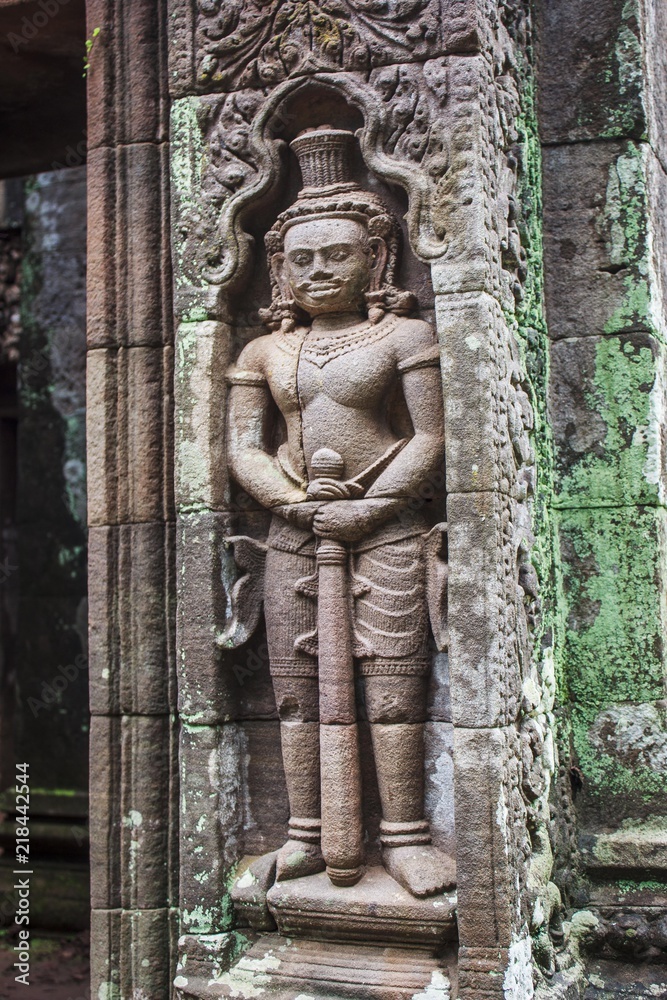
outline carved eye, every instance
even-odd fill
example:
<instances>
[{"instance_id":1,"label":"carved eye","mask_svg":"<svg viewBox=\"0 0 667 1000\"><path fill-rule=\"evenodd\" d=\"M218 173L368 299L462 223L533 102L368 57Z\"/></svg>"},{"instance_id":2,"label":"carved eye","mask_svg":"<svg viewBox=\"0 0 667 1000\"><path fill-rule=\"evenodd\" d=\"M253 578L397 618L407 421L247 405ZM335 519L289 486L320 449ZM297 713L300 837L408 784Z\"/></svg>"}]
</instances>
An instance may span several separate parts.
<instances>
[{"instance_id":1,"label":"carved eye","mask_svg":"<svg viewBox=\"0 0 667 1000\"><path fill-rule=\"evenodd\" d=\"M290 257L291 262L299 266L304 266L308 265L311 261L311 255L304 253L297 253Z\"/></svg>"},{"instance_id":2,"label":"carved eye","mask_svg":"<svg viewBox=\"0 0 667 1000\"><path fill-rule=\"evenodd\" d=\"M340 248L341 249L334 250L328 255L330 260L337 261L343 261L347 259L350 255L348 251L344 249Z\"/></svg>"}]
</instances>

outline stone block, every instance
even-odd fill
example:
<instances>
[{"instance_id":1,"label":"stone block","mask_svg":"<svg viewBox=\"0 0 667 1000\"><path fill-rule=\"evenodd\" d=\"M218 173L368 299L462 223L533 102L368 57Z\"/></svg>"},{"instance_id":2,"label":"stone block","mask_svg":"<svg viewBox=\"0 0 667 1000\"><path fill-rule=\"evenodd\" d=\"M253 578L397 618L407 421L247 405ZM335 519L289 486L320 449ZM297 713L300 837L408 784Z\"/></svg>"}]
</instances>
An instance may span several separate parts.
<instances>
[{"instance_id":1,"label":"stone block","mask_svg":"<svg viewBox=\"0 0 667 1000\"><path fill-rule=\"evenodd\" d=\"M364 942L377 941L389 945L412 945L436 950L446 942L456 939L454 912L457 898L452 893L418 900L392 879L382 867L370 867L354 887L336 888L326 873L277 883L269 890L267 897L269 908L283 937L289 938L302 936Z\"/></svg>"},{"instance_id":2,"label":"stone block","mask_svg":"<svg viewBox=\"0 0 667 1000\"><path fill-rule=\"evenodd\" d=\"M498 303L486 293L473 293L465 295L437 296L436 311L438 333L442 347L442 370L445 393L446 472L448 493L464 493L498 489L509 489L509 480L501 461L498 427L501 396L507 397L507 365L510 360L506 329Z\"/></svg>"},{"instance_id":3,"label":"stone block","mask_svg":"<svg viewBox=\"0 0 667 1000\"><path fill-rule=\"evenodd\" d=\"M88 357L88 469L89 524L93 525L156 521L168 518L171 513L171 491L169 487L169 449L170 445L172 357L171 348L136 347L116 350L107 349L91 350Z\"/></svg>"},{"instance_id":4,"label":"stone block","mask_svg":"<svg viewBox=\"0 0 667 1000\"><path fill-rule=\"evenodd\" d=\"M120 760L121 719L117 717L92 716L90 732L90 812L89 816L90 836L91 902L93 909L111 909L121 906L121 863L120 840L121 813L120 790L121 769Z\"/></svg>"},{"instance_id":5,"label":"stone block","mask_svg":"<svg viewBox=\"0 0 667 1000\"><path fill-rule=\"evenodd\" d=\"M121 146L113 151L107 148L93 149L89 155L88 219L89 235L88 278L88 343L91 348L119 345L136 346L170 343L172 338L172 284L169 239L169 217L168 156L166 147L147 144Z\"/></svg>"},{"instance_id":6,"label":"stone block","mask_svg":"<svg viewBox=\"0 0 667 1000\"><path fill-rule=\"evenodd\" d=\"M87 77L88 91L88 145L91 150L98 147L135 143L153 143L166 142L168 135L165 124L168 93L166 38L166 14L160 2L119 6L112 0L94 0L86 6L88 38L92 40Z\"/></svg>"},{"instance_id":7,"label":"stone block","mask_svg":"<svg viewBox=\"0 0 667 1000\"><path fill-rule=\"evenodd\" d=\"M661 373L665 364L662 347L648 334L642 332L614 337L588 337L558 341L551 346L549 415L554 435L557 506L602 506L657 503L664 493L665 457L662 435L665 407L665 388Z\"/></svg>"},{"instance_id":8,"label":"stone block","mask_svg":"<svg viewBox=\"0 0 667 1000\"><path fill-rule=\"evenodd\" d=\"M515 866L518 859L513 849L511 824L514 820L507 808L511 793L508 771L514 749L515 730L500 729L470 729L457 727L454 731L454 746L456 813L461 819L457 825L458 928L460 945L466 947L497 949L509 947L513 934L515 919L516 875Z\"/></svg>"},{"instance_id":9,"label":"stone block","mask_svg":"<svg viewBox=\"0 0 667 1000\"><path fill-rule=\"evenodd\" d=\"M427 722L425 728L424 740L425 748L425 812L430 824L434 844L451 857L456 857L454 801L454 771L453 752L454 732L451 723L435 722Z\"/></svg>"},{"instance_id":10,"label":"stone block","mask_svg":"<svg viewBox=\"0 0 667 1000\"><path fill-rule=\"evenodd\" d=\"M538 73L539 119L542 141L546 143L565 143L598 138L641 137L646 126L643 102L644 90L640 6L638 0L596 0L592 2L577 0L556 0L538 6L539 69Z\"/></svg>"},{"instance_id":11,"label":"stone block","mask_svg":"<svg viewBox=\"0 0 667 1000\"><path fill-rule=\"evenodd\" d=\"M643 823L631 820L622 824L620 828L610 833L589 834L584 831L579 838L582 861L588 870L626 873L632 871L643 872L664 870L667 866L667 827L663 816L653 819L649 818ZM662 727L664 744L664 717Z\"/></svg>"},{"instance_id":12,"label":"stone block","mask_svg":"<svg viewBox=\"0 0 667 1000\"><path fill-rule=\"evenodd\" d=\"M289 807L282 758L279 725L277 721L256 722L247 721L242 724L241 731L244 743L244 771L245 779L243 825L243 854L260 855L277 849L286 841L289 816Z\"/></svg>"},{"instance_id":13,"label":"stone block","mask_svg":"<svg viewBox=\"0 0 667 1000\"><path fill-rule=\"evenodd\" d=\"M471 728L498 725L516 717L520 684L518 664L512 660L512 646L506 638L508 607L498 569L501 565L505 571L501 530L502 498L492 493L449 494L447 498L449 561L448 599L449 654L452 715L454 724ZM515 591L511 601L516 602L516 584L506 586Z\"/></svg>"},{"instance_id":14,"label":"stone block","mask_svg":"<svg viewBox=\"0 0 667 1000\"><path fill-rule=\"evenodd\" d=\"M174 709L176 700L175 655L173 642L175 621L174 552L174 527L160 522L110 527L91 527L89 532L90 662L90 703L93 714L120 713L154 715L164 714Z\"/></svg>"},{"instance_id":15,"label":"stone block","mask_svg":"<svg viewBox=\"0 0 667 1000\"><path fill-rule=\"evenodd\" d=\"M228 599L224 581L234 580L236 572L232 551L225 544L225 540L232 532L229 516L213 512L196 512L180 516L177 527L178 602L177 607L177 637L179 684L179 709L181 716L193 722L211 724L234 716L240 686L230 658L225 657L217 641L225 626ZM249 651L244 647L232 656L243 664L248 661Z\"/></svg>"},{"instance_id":16,"label":"stone block","mask_svg":"<svg viewBox=\"0 0 667 1000\"><path fill-rule=\"evenodd\" d=\"M174 912L167 908L144 910L99 909L93 909L91 916L91 981L92 997L128 996L169 997L175 970L174 932L176 921Z\"/></svg>"},{"instance_id":17,"label":"stone block","mask_svg":"<svg viewBox=\"0 0 667 1000\"><path fill-rule=\"evenodd\" d=\"M171 775L175 770L176 739L173 719L169 716L155 717L127 716L120 718L97 716L91 721L91 787L90 814L91 838L92 904L98 908L153 909L169 905L173 886L173 831L177 816L177 805Z\"/></svg>"},{"instance_id":18,"label":"stone block","mask_svg":"<svg viewBox=\"0 0 667 1000\"><path fill-rule=\"evenodd\" d=\"M564 509L557 513L564 582L565 643L564 648L565 683L571 706L570 722L574 764L579 768L583 784L575 801L580 820L591 831L616 827L627 818L667 812L664 769L655 763L660 760L664 734L658 726L653 733L656 715L650 706L664 699L664 625L663 621L666 512L660 507L627 506L603 508ZM644 712L655 719L647 735L634 728Z\"/></svg>"},{"instance_id":19,"label":"stone block","mask_svg":"<svg viewBox=\"0 0 667 1000\"><path fill-rule=\"evenodd\" d=\"M243 854L244 796L244 758L247 746L242 729L237 723L220 727L194 725L183 723L180 735L180 797L189 807L181 812L179 831L179 896L182 924L185 933L208 934L221 932L231 928L232 906L228 891L232 870Z\"/></svg>"},{"instance_id":20,"label":"stone block","mask_svg":"<svg viewBox=\"0 0 667 1000\"><path fill-rule=\"evenodd\" d=\"M434 655L432 668L429 683L427 718L435 722L452 722L452 714L449 669L449 659L446 651Z\"/></svg>"},{"instance_id":21,"label":"stone block","mask_svg":"<svg viewBox=\"0 0 667 1000\"><path fill-rule=\"evenodd\" d=\"M358 20L356 7L350 3L347 10L336 9L352 23L346 28L355 45L353 62L344 50L332 58L318 47L317 38L312 42L300 35L300 46L313 62L321 62L328 70L343 69L352 70L435 57L443 53L469 53L479 51L486 40L485 5L479 0L445 0L441 4L428 3L419 8L416 16L411 10L405 13L396 26L388 27L386 15L376 21L371 13ZM244 22L242 6L228 22L216 21L217 8L203 8L191 0L169 0L169 75L172 96L179 97L197 92L230 91L238 87L258 85L269 70L266 64L258 75L256 63L262 60L261 48L264 41L264 33L253 31L253 21ZM296 37L286 32L284 22L276 26L274 19L279 7L278 3L269 9L270 20L266 30L279 39L281 52L297 44ZM271 82L279 82L291 71L278 60L271 63ZM245 43L241 59L236 54L242 39ZM210 44L215 38L219 44Z\"/></svg>"},{"instance_id":22,"label":"stone block","mask_svg":"<svg viewBox=\"0 0 667 1000\"><path fill-rule=\"evenodd\" d=\"M175 480L176 504L180 510L203 507L219 510L229 508L230 500L226 458L226 426L225 419L227 390L225 374L232 361L231 330L227 325L208 321L183 323L178 327L175 401L179 419L177 428Z\"/></svg>"},{"instance_id":23,"label":"stone block","mask_svg":"<svg viewBox=\"0 0 667 1000\"><path fill-rule=\"evenodd\" d=\"M552 339L652 330L654 324L649 283L647 176L648 148L641 143L581 143L544 149L544 240L547 319Z\"/></svg>"},{"instance_id":24,"label":"stone block","mask_svg":"<svg viewBox=\"0 0 667 1000\"><path fill-rule=\"evenodd\" d=\"M263 935L236 961L240 936L232 934L199 936L184 935L180 940L181 954L175 985L175 1000L193 1000L204 995L209 1000L258 995L258 990L272 1000L409 1000L449 1000L454 957L450 948L436 958L425 949L334 941L315 941L302 938L286 939L277 935Z\"/></svg>"},{"instance_id":25,"label":"stone block","mask_svg":"<svg viewBox=\"0 0 667 1000\"><path fill-rule=\"evenodd\" d=\"M649 244L650 253L649 266L651 299L654 321L661 331L663 340L667 339L667 214L664 209L667 199L667 151L659 157L652 146L647 153L647 177L650 237ZM667 97L663 106L667 106Z\"/></svg>"},{"instance_id":26,"label":"stone block","mask_svg":"<svg viewBox=\"0 0 667 1000\"><path fill-rule=\"evenodd\" d=\"M664 55L664 40L667 35L667 9L661 0L648 0L642 6L645 68L645 94L644 99L647 109L650 142L652 147L663 166L663 170L667 170L667 138L664 127L664 110L667 106L667 72Z\"/></svg>"}]
</instances>

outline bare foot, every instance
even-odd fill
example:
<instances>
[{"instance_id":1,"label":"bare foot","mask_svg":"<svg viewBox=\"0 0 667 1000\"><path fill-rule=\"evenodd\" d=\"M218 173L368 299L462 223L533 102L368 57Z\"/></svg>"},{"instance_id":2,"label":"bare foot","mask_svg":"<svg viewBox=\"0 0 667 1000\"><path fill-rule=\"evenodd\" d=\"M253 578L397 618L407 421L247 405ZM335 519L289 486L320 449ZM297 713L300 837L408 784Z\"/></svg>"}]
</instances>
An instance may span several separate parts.
<instances>
[{"instance_id":1,"label":"bare foot","mask_svg":"<svg viewBox=\"0 0 667 1000\"><path fill-rule=\"evenodd\" d=\"M456 868L454 860L432 845L385 847L383 851L383 862L386 870L394 879L416 897L424 897L437 894L456 886Z\"/></svg>"},{"instance_id":2,"label":"bare foot","mask_svg":"<svg viewBox=\"0 0 667 1000\"><path fill-rule=\"evenodd\" d=\"M277 854L276 881L283 881L307 876L321 872L326 868L319 844L307 843L290 838Z\"/></svg>"}]
</instances>

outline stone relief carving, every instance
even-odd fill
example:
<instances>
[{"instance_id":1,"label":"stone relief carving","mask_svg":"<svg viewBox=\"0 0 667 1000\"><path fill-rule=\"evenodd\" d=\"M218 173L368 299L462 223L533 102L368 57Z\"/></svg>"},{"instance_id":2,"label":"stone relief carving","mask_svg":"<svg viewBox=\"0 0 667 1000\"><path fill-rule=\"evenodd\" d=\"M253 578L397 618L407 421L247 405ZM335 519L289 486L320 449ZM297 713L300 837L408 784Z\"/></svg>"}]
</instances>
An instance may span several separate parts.
<instances>
[{"instance_id":1,"label":"stone relief carving","mask_svg":"<svg viewBox=\"0 0 667 1000\"><path fill-rule=\"evenodd\" d=\"M199 86L236 92L182 100L176 125L191 136L176 145L192 154L182 172L188 181L176 189L176 213L183 241L180 294L215 319L226 312L210 305L219 290L241 284L253 251L244 229L245 214L273 189L284 170L283 128L294 129L288 103L300 88L327 87L361 110L365 124L357 135L365 163L375 176L401 186L409 194L408 231L414 253L433 264L440 291L451 292L446 308L471 311L465 334L477 328L472 315L481 290L494 300L488 311L483 409L489 428L495 532L495 602L488 612L497 623L495 648L485 679L501 706L489 725L504 727L501 796L506 839L516 879L506 885L513 913L528 916L527 906L539 898L545 913L553 912L543 841L549 751L543 691L532 661L532 637L540 612L537 574L530 560L535 465L531 392L509 316L522 299L527 271L518 194L522 138L515 123L520 109L518 71L511 38L525 31L524 5L507 2L494 26L496 36L484 54L462 59L440 55L417 64L404 54L390 66L368 54L367 34L351 4L290 4L270 3L260 11L208 4L196 21ZM249 553L244 539L234 539L236 559L243 570L224 644L244 641L257 618L259 597L265 592L273 675L281 715L293 817L287 846L253 866L246 888L235 888L236 908L246 907L258 929L274 926L262 901L278 873L278 887L297 883L298 876L325 866L341 886L357 879L362 864L359 787L354 750L357 706L350 691L351 662L361 664L369 704L376 697L383 713L396 703L381 689L421 689L423 674L387 676L368 671L365 665L392 659L373 644L375 622L364 612L387 613L376 593L383 584L373 574L374 548L362 553L359 541L322 537L317 550L312 525L295 523L296 513L326 503L332 510L375 499L364 474L378 461L377 482L406 457L408 445L395 455L378 452L366 466L329 439L290 450L289 439L254 449L269 455L272 472L294 502L279 503L273 492L261 501L275 512L262 584L262 552ZM301 151L305 177L311 169L312 186L269 234L274 302L264 318L275 332L253 343L231 373L231 468L247 493L258 498L252 487L253 467L244 476L239 426L260 436L263 407L270 404L299 424L313 401L270 386L262 377L278 359L294 385L304 369L322 384L368 352L380 358L410 320L400 315L409 300L385 300L385 289L372 287L353 328L339 330L337 338L320 336L318 317L301 307L285 265L286 236L315 223L296 220L303 203L321 197L322 179ZM416 634L425 635L428 611L438 646L445 646L443 533L403 538L406 565L413 545L429 553L414 570L425 595L412 610ZM413 893L436 890L452 872L435 857L430 885L416 885L408 868L392 864L389 821L385 818L383 834L387 869ZM393 722L377 716L378 770L382 769L382 728L420 726L417 716ZM243 77L224 44L247 29ZM353 214L360 192L338 191L327 211ZM326 711L321 711L322 681L315 673L321 656L334 679ZM401 752L406 774L410 757L419 790L418 752L405 743ZM371 218L360 223L375 248L392 232L374 232ZM311 244L296 250L319 251L326 213ZM273 345L261 359L252 354L262 339ZM424 823L413 797L411 823ZM383 529L370 520L364 526L371 537ZM497 948L489 949L490 968L497 968ZM338 755L345 763L341 774L331 763ZM345 800L326 798L335 785ZM392 287L390 253L384 283ZM336 17L346 18L345 30L332 24ZM399 586L391 599L406 601ZM322 783L313 764L319 754ZM242 590L253 610L243 610ZM415 841L428 830L410 831ZM291 46L300 37L298 58Z\"/></svg>"},{"instance_id":2,"label":"stone relief carving","mask_svg":"<svg viewBox=\"0 0 667 1000\"><path fill-rule=\"evenodd\" d=\"M438 563L443 525L431 526L422 511L408 506L423 484L441 474L444 435L438 349L431 326L411 317L415 297L395 284L400 228L382 201L352 180L349 164L353 134L326 127L302 134L291 144L299 159L304 185L295 203L281 214L266 236L272 275L272 301L262 318L272 332L249 343L229 372L229 465L239 485L274 515L267 543L264 601L271 671L281 725L282 750L291 812L288 841L275 856L275 878L280 882L326 871L335 886L354 885L362 876L364 863L356 672L362 680L382 807L380 835L384 868L416 897L438 894L455 883L454 861L432 845L424 810L424 728L429 667L429 610L442 611L446 569ZM276 443L270 416L277 410L285 424L284 440ZM437 619L434 631L442 638L443 622Z\"/></svg>"},{"instance_id":3,"label":"stone relief carving","mask_svg":"<svg viewBox=\"0 0 667 1000\"><path fill-rule=\"evenodd\" d=\"M391 64L415 62L461 47L473 48L476 42L477 19L474 4L459 0L346 0L276 0L245 2L214 0L200 0L193 16L196 54L195 71L197 87L225 91L248 87L272 86L290 77L317 72L342 70L365 75L374 67Z\"/></svg>"},{"instance_id":4,"label":"stone relief carving","mask_svg":"<svg viewBox=\"0 0 667 1000\"><path fill-rule=\"evenodd\" d=\"M283 172L284 142L279 135L293 119L284 102L296 91L290 81L266 97L260 90L246 90L225 96L196 99L179 106L172 125L178 152L174 172L176 183L176 205L182 273L191 289L198 289L210 300L219 288L243 281L252 260L251 243L243 228L244 214L275 188ZM439 111L447 99L447 59L432 59L421 65L383 67L373 72L368 83L333 74L326 78L327 85L364 110L368 122L358 137L365 161L379 177L401 185L409 194L408 231L415 252L426 259L441 255L446 244L445 207L452 194L446 178L449 167L447 139ZM182 281L176 295L189 294Z\"/></svg>"}]
</instances>

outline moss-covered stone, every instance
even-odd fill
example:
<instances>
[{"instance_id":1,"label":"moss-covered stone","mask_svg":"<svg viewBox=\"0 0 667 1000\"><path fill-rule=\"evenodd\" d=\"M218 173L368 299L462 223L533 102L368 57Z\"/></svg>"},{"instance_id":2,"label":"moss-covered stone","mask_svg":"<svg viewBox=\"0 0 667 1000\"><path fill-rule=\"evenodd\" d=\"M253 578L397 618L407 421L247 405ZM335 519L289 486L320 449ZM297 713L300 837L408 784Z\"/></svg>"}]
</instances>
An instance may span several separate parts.
<instances>
[{"instance_id":1,"label":"moss-covered stone","mask_svg":"<svg viewBox=\"0 0 667 1000\"><path fill-rule=\"evenodd\" d=\"M661 576L662 539L667 515L661 508L631 506L605 509L586 508L561 510L559 516L565 588L568 610L564 657L564 698L570 703L573 756L582 773L584 782L581 801L582 820L613 825L628 816L664 810L667 799L667 777L640 765L630 769L617 757L601 752L590 731L601 712L610 706L627 702L646 703L664 698L665 688L663 657L663 596Z\"/></svg>"}]
</instances>

